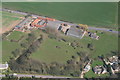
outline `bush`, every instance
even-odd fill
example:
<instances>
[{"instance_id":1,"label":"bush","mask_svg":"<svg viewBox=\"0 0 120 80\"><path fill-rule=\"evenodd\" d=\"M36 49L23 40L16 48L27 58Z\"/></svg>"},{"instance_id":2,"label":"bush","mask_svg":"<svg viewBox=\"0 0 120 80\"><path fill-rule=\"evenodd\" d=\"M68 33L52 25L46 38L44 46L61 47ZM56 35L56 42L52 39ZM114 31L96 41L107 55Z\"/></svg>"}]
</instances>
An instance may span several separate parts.
<instances>
[{"instance_id":1,"label":"bush","mask_svg":"<svg viewBox=\"0 0 120 80\"><path fill-rule=\"evenodd\" d=\"M87 48L91 49L89 50L94 50L94 47L92 43L88 43Z\"/></svg>"}]
</instances>

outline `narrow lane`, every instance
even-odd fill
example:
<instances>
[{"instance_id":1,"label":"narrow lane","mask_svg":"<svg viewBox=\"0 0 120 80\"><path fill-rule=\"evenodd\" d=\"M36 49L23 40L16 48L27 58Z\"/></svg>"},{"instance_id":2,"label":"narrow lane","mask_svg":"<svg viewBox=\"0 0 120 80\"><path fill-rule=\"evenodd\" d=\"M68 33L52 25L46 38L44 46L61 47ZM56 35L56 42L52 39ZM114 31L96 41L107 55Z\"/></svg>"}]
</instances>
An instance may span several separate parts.
<instances>
[{"instance_id":1,"label":"narrow lane","mask_svg":"<svg viewBox=\"0 0 120 80\"><path fill-rule=\"evenodd\" d=\"M69 78L71 77L66 77L58 76L46 75L39 75L27 74L18 74L16 75L18 78L23 77L32 77L33 76L37 78ZM2 76L0 73L0 78L3 77L4 77L6 76L2 74Z\"/></svg>"}]
</instances>

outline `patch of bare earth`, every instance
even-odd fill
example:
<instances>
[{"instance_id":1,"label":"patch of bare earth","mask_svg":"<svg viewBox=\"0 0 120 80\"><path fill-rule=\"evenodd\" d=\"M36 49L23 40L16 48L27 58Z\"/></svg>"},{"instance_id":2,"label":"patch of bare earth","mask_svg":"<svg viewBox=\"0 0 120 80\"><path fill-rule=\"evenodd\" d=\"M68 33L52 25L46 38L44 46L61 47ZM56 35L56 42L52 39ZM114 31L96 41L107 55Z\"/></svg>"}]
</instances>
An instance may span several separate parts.
<instances>
[{"instance_id":1,"label":"patch of bare earth","mask_svg":"<svg viewBox=\"0 0 120 80\"><path fill-rule=\"evenodd\" d=\"M12 23L8 26L2 26L0 29L0 34L6 33L5 32L10 30L16 26L17 24L21 22L21 20L18 20L11 22Z\"/></svg>"}]
</instances>

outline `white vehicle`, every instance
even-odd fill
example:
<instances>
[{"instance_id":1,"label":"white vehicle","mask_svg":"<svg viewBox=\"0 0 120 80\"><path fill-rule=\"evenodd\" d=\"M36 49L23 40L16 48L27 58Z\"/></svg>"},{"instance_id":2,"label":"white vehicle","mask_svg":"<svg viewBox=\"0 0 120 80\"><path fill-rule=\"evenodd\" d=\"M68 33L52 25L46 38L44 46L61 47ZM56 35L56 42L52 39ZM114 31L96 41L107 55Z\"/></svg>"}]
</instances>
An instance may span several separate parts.
<instances>
[{"instance_id":1,"label":"white vehicle","mask_svg":"<svg viewBox=\"0 0 120 80\"><path fill-rule=\"evenodd\" d=\"M14 73L11 75L16 76L17 76L17 73Z\"/></svg>"}]
</instances>

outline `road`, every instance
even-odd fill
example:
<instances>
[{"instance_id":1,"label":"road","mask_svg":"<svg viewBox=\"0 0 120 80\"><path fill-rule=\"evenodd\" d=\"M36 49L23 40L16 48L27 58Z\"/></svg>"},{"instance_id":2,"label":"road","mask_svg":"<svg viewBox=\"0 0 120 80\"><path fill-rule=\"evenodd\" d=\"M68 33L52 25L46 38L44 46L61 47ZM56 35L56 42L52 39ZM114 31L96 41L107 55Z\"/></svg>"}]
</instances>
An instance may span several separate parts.
<instances>
[{"instance_id":1,"label":"road","mask_svg":"<svg viewBox=\"0 0 120 80\"><path fill-rule=\"evenodd\" d=\"M115 30L110 31L112 30L105 28L99 28L93 27L89 27L89 29L94 30L99 30L103 31L110 32L117 34L118 34L118 31L113 31Z\"/></svg>"},{"instance_id":2,"label":"road","mask_svg":"<svg viewBox=\"0 0 120 80\"><path fill-rule=\"evenodd\" d=\"M98 28L90 26L87 28L90 30L98 30L102 31L109 32L113 33L118 34L118 31L113 31L115 30L110 31L112 30L105 28ZM28 15L28 13L17 11L5 9L0 9L1 12L2 10L5 11L13 13L15 13L23 15ZM58 24L62 23L66 23L70 25L78 25L76 24L67 22L56 20L58 21L53 22L56 23L60 23ZM36 15L32 14L33 17L39 17L39 15ZM40 17L44 17L45 18L44 16L40 16ZM119 34L120 34L120 33L119 32Z\"/></svg>"},{"instance_id":3,"label":"road","mask_svg":"<svg viewBox=\"0 0 120 80\"><path fill-rule=\"evenodd\" d=\"M23 77L32 77L33 76L37 78L71 78L69 77L56 76L46 75L39 75L27 74L18 74L16 75L18 78ZM5 75L1 75L0 73L0 78L3 77L5 77Z\"/></svg>"}]
</instances>

